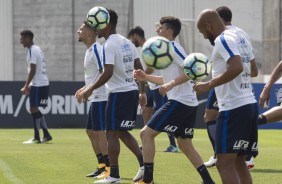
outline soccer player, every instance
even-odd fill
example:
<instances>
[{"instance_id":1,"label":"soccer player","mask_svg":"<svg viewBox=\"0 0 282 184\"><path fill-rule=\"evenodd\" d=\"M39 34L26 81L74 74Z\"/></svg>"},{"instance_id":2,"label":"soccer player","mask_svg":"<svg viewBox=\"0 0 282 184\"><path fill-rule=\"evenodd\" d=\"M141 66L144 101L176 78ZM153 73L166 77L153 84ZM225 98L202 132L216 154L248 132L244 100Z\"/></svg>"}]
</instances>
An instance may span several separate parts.
<instances>
[{"instance_id":1,"label":"soccer player","mask_svg":"<svg viewBox=\"0 0 282 184\"><path fill-rule=\"evenodd\" d=\"M134 183L143 177L144 170L142 153L135 138L128 131L132 130L135 124L138 104L138 99L141 106L145 105L146 101L146 97L144 89L144 82L139 83L140 88L138 93L138 86L133 77L133 69L142 69L142 67L135 47L132 42L119 34L116 33L116 28L118 17L114 10L109 9L110 21L106 28L99 31L98 35L107 39L103 46L102 53L102 59L104 66L104 70L96 82L92 84L86 89L81 92L79 96L85 100L93 93L91 92L105 84L108 92L108 100L106 108L106 116L105 120L106 124L106 131L108 143L108 150L110 162L110 175L103 179L93 182L96 183L120 183L121 181L119 173L119 168L118 159L120 151L120 145L119 138L131 150L138 159L140 167L137 174L133 179Z\"/></svg>"},{"instance_id":2,"label":"soccer player","mask_svg":"<svg viewBox=\"0 0 282 184\"><path fill-rule=\"evenodd\" d=\"M281 104L282 98L282 87L278 90L277 95L277 104L278 102L279 106L274 107L263 113L259 115L258 124L264 124L278 121L282 119L282 108ZM265 104L269 104L270 94L270 92L271 88L276 81L282 76L282 61L280 61L271 74L270 79L265 85L260 95L260 98L259 103L261 107L264 107Z\"/></svg>"},{"instance_id":3,"label":"soccer player","mask_svg":"<svg viewBox=\"0 0 282 184\"><path fill-rule=\"evenodd\" d=\"M91 143L93 150L96 155L98 163L97 170L92 173L88 174L87 177L103 178L109 171L110 164L108 155L107 142L105 130L105 123L104 119L105 109L107 102L107 98L105 86L102 86L94 91L90 97L91 103L88 113L88 117L86 129L86 132ZM84 59L84 66L85 86L79 89L75 94L79 103L83 102L83 99L81 99L79 94L91 84L95 82L101 74L103 70L101 59L101 52L102 48L100 44L96 40L97 35L96 30L92 29L85 21L78 30L78 41L84 43L87 48L86 53Z\"/></svg>"},{"instance_id":4,"label":"soccer player","mask_svg":"<svg viewBox=\"0 0 282 184\"><path fill-rule=\"evenodd\" d=\"M217 100L214 89L212 89L209 94L204 117L205 122L207 126L208 135L213 147L215 153L215 140L216 124L216 120L218 113L218 107ZM248 34L241 29L231 24L232 17L232 13L230 9L229 8L225 6L221 6L216 9L224 24L227 28L236 32L241 35L242 35L243 38L249 38L246 40L250 43L248 44L251 46L251 43ZM251 68L251 77L255 77L258 75L258 71L254 56L252 53L252 58L250 58ZM251 154L246 157L246 163L248 168L250 168L254 167L254 159ZM211 167L215 165L216 161L217 160L215 156L212 156L205 164L207 167ZM252 52L253 49L250 47L250 52ZM237 38L241 39L241 36Z\"/></svg>"},{"instance_id":5,"label":"soccer player","mask_svg":"<svg viewBox=\"0 0 282 184\"><path fill-rule=\"evenodd\" d=\"M147 82L149 87L147 87L146 91L147 99L147 103L145 106L141 107L142 109L142 114L144 121L144 125L146 125L149 120L152 116L154 112L155 112L167 101L167 97L165 95L164 97L160 95L159 90L160 85L149 82ZM136 27L130 30L128 35L129 39L133 42L136 47L142 47L146 40L144 31L140 26L136 26ZM168 135L169 140L170 144L166 150L163 152L179 152L179 150L176 144L174 135L170 133L167 133ZM146 66L146 65L141 59L141 63L144 69L145 73L153 75L160 76L161 74L161 70L155 70Z\"/></svg>"},{"instance_id":6,"label":"soccer player","mask_svg":"<svg viewBox=\"0 0 282 184\"><path fill-rule=\"evenodd\" d=\"M253 93L250 79L251 73L250 59L252 58L251 46L248 41L248 39L237 32L226 28L216 10L208 9L201 12L197 20L197 25L199 32L203 34L204 38L209 40L214 47L211 60L212 62L212 79L206 82L196 82L193 89L198 93L207 92L214 87L218 102L219 112L216 122L216 131L215 152L217 156L217 160L216 165L221 177L222 183L226 184L245 183L252 183L252 178L245 162L246 155L251 155L255 156L258 154L257 143L258 133L257 128L258 106L255 97ZM240 42L237 42L238 38L240 38Z\"/></svg>"},{"instance_id":7,"label":"soccer player","mask_svg":"<svg viewBox=\"0 0 282 184\"><path fill-rule=\"evenodd\" d=\"M197 170L202 178L205 184L209 184L214 183L200 156L193 146L192 141L196 117L198 103L196 95L192 88L193 82L186 77L182 70L183 64L186 54L184 50L175 40L181 29L181 23L179 19L171 16L161 17L160 23L156 31L158 35L166 38L172 42L176 55L171 65L169 65L166 69L162 70L162 76L157 76L149 75L140 70L135 71L134 77L140 81L146 80L161 85L160 90L161 95L167 94L168 100L152 117L140 132L142 142L145 171L143 181L137 182L140 184L153 183L154 158L155 154L155 145L154 140L156 136L162 132L169 132L174 134L180 149L190 161ZM184 77L183 83L178 83L178 78L174 76Z\"/></svg>"},{"instance_id":8,"label":"soccer player","mask_svg":"<svg viewBox=\"0 0 282 184\"><path fill-rule=\"evenodd\" d=\"M47 75L44 55L40 47L33 43L33 39L34 35L32 31L28 30L24 30L20 33L21 37L20 40L24 48L28 48L27 58L28 70L28 78L25 83L21 89L22 95L29 95L30 107L30 111L33 119L34 137L27 141L23 142L23 144L31 144L44 143L52 140L52 136L50 134L48 130L47 124L43 114L42 114L38 108L39 106L43 107L47 106L48 101L49 85L49 81ZM43 131L44 136L40 139L40 127Z\"/></svg>"}]
</instances>

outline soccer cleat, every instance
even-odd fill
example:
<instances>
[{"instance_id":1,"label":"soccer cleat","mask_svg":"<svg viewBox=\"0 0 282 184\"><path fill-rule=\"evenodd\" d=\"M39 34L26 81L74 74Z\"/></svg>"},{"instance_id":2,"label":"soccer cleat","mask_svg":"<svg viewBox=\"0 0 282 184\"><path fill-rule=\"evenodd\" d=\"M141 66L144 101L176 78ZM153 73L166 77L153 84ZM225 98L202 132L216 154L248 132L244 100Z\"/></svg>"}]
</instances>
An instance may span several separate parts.
<instances>
[{"instance_id":1,"label":"soccer cleat","mask_svg":"<svg viewBox=\"0 0 282 184\"><path fill-rule=\"evenodd\" d=\"M141 167L140 167L136 175L133 179L133 182L136 182L141 180L142 178L143 180L144 172L144 166L143 166Z\"/></svg>"},{"instance_id":2,"label":"soccer cleat","mask_svg":"<svg viewBox=\"0 0 282 184\"><path fill-rule=\"evenodd\" d=\"M93 183L100 184L104 184L117 183L121 183L121 179L120 178L116 178L109 176L106 177L106 178L96 181Z\"/></svg>"},{"instance_id":3,"label":"soccer cleat","mask_svg":"<svg viewBox=\"0 0 282 184\"><path fill-rule=\"evenodd\" d=\"M149 182L151 183L146 183L143 181L138 181L134 183L137 184L154 184L154 181Z\"/></svg>"},{"instance_id":4,"label":"soccer cleat","mask_svg":"<svg viewBox=\"0 0 282 184\"><path fill-rule=\"evenodd\" d=\"M211 157L210 158L207 162L206 162L203 164L207 167L211 167L215 166L217 159L213 156Z\"/></svg>"},{"instance_id":5,"label":"soccer cleat","mask_svg":"<svg viewBox=\"0 0 282 184\"><path fill-rule=\"evenodd\" d=\"M179 149L176 147L172 145L171 145L163 152L170 152L175 153L179 152Z\"/></svg>"},{"instance_id":6,"label":"soccer cleat","mask_svg":"<svg viewBox=\"0 0 282 184\"><path fill-rule=\"evenodd\" d=\"M249 161L245 161L248 168L250 169L254 167L254 157L251 157Z\"/></svg>"},{"instance_id":7,"label":"soccer cleat","mask_svg":"<svg viewBox=\"0 0 282 184\"><path fill-rule=\"evenodd\" d=\"M97 170L92 173L91 173L85 176L88 177L95 177L99 175L103 172L105 171L105 164L98 164Z\"/></svg>"},{"instance_id":8,"label":"soccer cleat","mask_svg":"<svg viewBox=\"0 0 282 184\"><path fill-rule=\"evenodd\" d=\"M39 144L42 142L40 140L33 138L31 139L30 139L21 143L25 144Z\"/></svg>"},{"instance_id":9,"label":"soccer cleat","mask_svg":"<svg viewBox=\"0 0 282 184\"><path fill-rule=\"evenodd\" d=\"M41 139L41 143L46 143L52 140L52 136L48 135L50 136L45 136Z\"/></svg>"},{"instance_id":10,"label":"soccer cleat","mask_svg":"<svg viewBox=\"0 0 282 184\"><path fill-rule=\"evenodd\" d=\"M96 179L103 179L109 176L110 172L110 167L105 167L105 171L104 171L100 174L94 177Z\"/></svg>"}]
</instances>

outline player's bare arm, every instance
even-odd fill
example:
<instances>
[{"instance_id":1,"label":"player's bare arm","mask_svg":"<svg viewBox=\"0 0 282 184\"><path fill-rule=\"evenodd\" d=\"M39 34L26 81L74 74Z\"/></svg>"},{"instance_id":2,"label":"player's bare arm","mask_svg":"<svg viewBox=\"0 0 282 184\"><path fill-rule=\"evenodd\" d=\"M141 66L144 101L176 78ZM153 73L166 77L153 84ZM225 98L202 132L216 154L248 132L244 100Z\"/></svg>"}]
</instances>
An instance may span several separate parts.
<instances>
[{"instance_id":1,"label":"player's bare arm","mask_svg":"<svg viewBox=\"0 0 282 184\"><path fill-rule=\"evenodd\" d=\"M190 80L187 76L186 74L182 73L181 74L181 75L167 83L160 86L159 91L162 96L165 96L167 92L171 90L174 87L188 81L189 80Z\"/></svg>"},{"instance_id":2,"label":"player's bare arm","mask_svg":"<svg viewBox=\"0 0 282 184\"><path fill-rule=\"evenodd\" d=\"M251 77L257 77L258 73L258 69L256 64L255 59L254 59L250 61L251 65Z\"/></svg>"},{"instance_id":3,"label":"player's bare arm","mask_svg":"<svg viewBox=\"0 0 282 184\"><path fill-rule=\"evenodd\" d=\"M269 103L270 95L270 91L273 84L280 78L281 78L282 74L282 61L280 61L278 65L275 68L271 74L270 80L266 83L261 93L259 103L262 108L266 102L267 105Z\"/></svg>"},{"instance_id":4,"label":"player's bare arm","mask_svg":"<svg viewBox=\"0 0 282 184\"><path fill-rule=\"evenodd\" d=\"M227 61L228 64L225 72L218 76L207 82L196 82L193 88L196 92L196 93L200 94L206 92L215 87L226 83L232 80L238 76L243 70L243 64L242 64L240 56L237 55L232 57Z\"/></svg>"},{"instance_id":5,"label":"player's bare arm","mask_svg":"<svg viewBox=\"0 0 282 184\"><path fill-rule=\"evenodd\" d=\"M141 107L145 106L147 103L147 97L145 91L145 81L140 81L138 82L139 86L139 103ZM143 70L143 67L142 66L139 58L138 58L134 60L134 69L137 70Z\"/></svg>"},{"instance_id":6,"label":"player's bare arm","mask_svg":"<svg viewBox=\"0 0 282 184\"><path fill-rule=\"evenodd\" d=\"M29 91L29 87L30 83L34 77L36 72L36 64L30 64L30 71L28 77L28 78L25 84L21 90L22 94L24 95L28 95Z\"/></svg>"},{"instance_id":7,"label":"player's bare arm","mask_svg":"<svg viewBox=\"0 0 282 184\"><path fill-rule=\"evenodd\" d=\"M134 73L134 78L139 81L147 81L157 84L161 85L163 84L163 80L162 76L149 75L144 72L145 71L139 70L135 70Z\"/></svg>"}]
</instances>

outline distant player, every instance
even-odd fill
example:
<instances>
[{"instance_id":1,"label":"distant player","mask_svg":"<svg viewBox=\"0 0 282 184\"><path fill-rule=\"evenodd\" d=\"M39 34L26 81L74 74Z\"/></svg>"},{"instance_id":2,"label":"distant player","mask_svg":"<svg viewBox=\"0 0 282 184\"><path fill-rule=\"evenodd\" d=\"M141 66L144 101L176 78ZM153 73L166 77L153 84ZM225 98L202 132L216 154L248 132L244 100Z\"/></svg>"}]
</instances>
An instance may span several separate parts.
<instances>
[{"instance_id":1,"label":"distant player","mask_svg":"<svg viewBox=\"0 0 282 184\"><path fill-rule=\"evenodd\" d=\"M141 106L145 105L146 101L146 97L144 89L144 82L141 81L138 92L138 87L133 77L133 69L142 69L142 67L135 47L132 42L119 34L116 33L116 27L118 19L116 12L112 10L108 10L110 15L110 21L106 28L98 32L99 36L107 39L102 48L104 69L103 72L96 82L91 85L85 90L78 95L86 101L92 93L92 91L106 84L108 95L108 102L106 108L106 131L108 143L108 149L110 161L110 174L106 178L93 182L96 183L120 183L121 181L119 171L119 165L118 161L120 150L120 144L119 139L132 151L137 158L140 166L137 174L133 179L134 183L143 177L144 171L143 160L142 153L135 138L128 132L134 128L136 119L138 103L138 99Z\"/></svg>"},{"instance_id":2,"label":"distant player","mask_svg":"<svg viewBox=\"0 0 282 184\"><path fill-rule=\"evenodd\" d=\"M43 114L42 114L38 108L39 106L43 107L47 106L48 101L49 85L49 81L47 75L44 55L42 51L39 46L38 46L33 43L33 39L34 35L32 31L28 30L25 30L20 33L21 37L20 41L24 48L28 48L27 58L28 70L28 78L25 83L25 84L21 89L22 95L29 95L30 107L30 111L33 119L34 137L27 141L23 142L23 144L29 144L44 143L52 140L52 136L50 134L48 130L47 124ZM40 127L43 131L43 135L42 139L40 139Z\"/></svg>"},{"instance_id":3,"label":"distant player","mask_svg":"<svg viewBox=\"0 0 282 184\"><path fill-rule=\"evenodd\" d=\"M164 97L160 95L159 91L160 85L149 82L148 81L148 86L146 90L147 99L147 103L145 106L141 107L142 109L142 114L144 121L144 125L146 125L149 120L152 116L154 112L158 110L167 100L167 98L165 95ZM144 31L140 26L136 26L136 27L130 30L128 35L129 39L133 42L136 47L142 47L146 40ZM178 148L176 144L174 135L170 133L168 133L167 132L170 143L169 147L163 152L179 152ZM155 70L146 66L146 65L141 59L141 63L144 69L145 73L153 75L160 76L161 74L161 70Z\"/></svg>"},{"instance_id":4,"label":"distant player","mask_svg":"<svg viewBox=\"0 0 282 184\"><path fill-rule=\"evenodd\" d=\"M231 24L232 17L232 13L230 9L229 8L225 6L221 6L216 9L223 22L227 28L236 32L240 35L242 36L238 37L239 42L241 38L246 38L246 40L250 46L250 51L252 54L250 60L251 65L250 67L251 73L251 77L255 77L258 75L258 71L257 67L253 53L253 49L248 34L241 29ZM216 120L218 113L218 104L214 89L212 89L209 94L204 117L205 122L207 126L207 129L209 137L213 147L215 153L215 140L216 124ZM251 154L246 157L246 163L249 169L250 168L254 167L254 159ZM215 166L216 160L216 156L212 156L205 164L208 168L209 167Z\"/></svg>"},{"instance_id":5,"label":"distant player","mask_svg":"<svg viewBox=\"0 0 282 184\"><path fill-rule=\"evenodd\" d=\"M108 171L109 173L110 166L108 154L106 134L105 131L105 109L107 102L107 98L105 86L101 86L101 87L93 91L92 95L88 98L91 102L90 108L89 108L87 124L86 128L86 132L92 145L93 150L96 155L98 163L97 170L91 173L86 176L89 177L102 178ZM85 86L79 89L75 94L79 103L83 102L83 99L81 99L79 94L90 85L94 83L99 77L103 71L103 67L101 59L102 49L101 45L96 41L97 34L95 30L91 29L91 28L85 21L78 30L78 41L84 43L87 48L86 53L84 59L84 66Z\"/></svg>"},{"instance_id":6,"label":"distant player","mask_svg":"<svg viewBox=\"0 0 282 184\"><path fill-rule=\"evenodd\" d=\"M212 184L214 183L207 169L203 163L202 159L192 144L192 140L194 133L195 122L198 103L196 95L192 88L193 82L187 78L182 69L184 60L186 56L186 54L184 50L175 40L181 29L181 23L179 19L171 16L161 18L160 23L156 31L158 35L166 38L172 42L176 55L171 65L169 65L166 69L162 70L162 76L157 76L149 75L140 70L135 71L135 78L140 81L146 80L161 85L160 92L163 95L167 94L168 100L152 117L142 130L140 134L142 142L143 152L145 171L143 181L137 182L140 184L150 184L154 183L153 180L154 165L155 145L154 141L156 136L162 132L166 132L173 133L177 140L180 149L190 161L195 168L199 173L205 184ZM184 75L184 80L178 83L178 78L183 79Z\"/></svg>"},{"instance_id":7,"label":"distant player","mask_svg":"<svg viewBox=\"0 0 282 184\"><path fill-rule=\"evenodd\" d=\"M216 128L215 151L217 158L216 165L220 175L223 184L252 183L252 178L245 162L246 155L251 155L256 156L258 153L257 145L258 135L257 127L258 107L254 94L252 93L251 76L251 67L250 60L252 57L252 49L246 37L241 37L242 35L235 31L226 28L216 10L207 9L201 12L197 20L197 25L199 32L203 34L204 38L209 40L214 47L211 60L212 62L212 79L206 82L197 82L194 86L194 90L198 93L206 92L214 88L218 102L219 112L216 122ZM240 42L237 41L240 36Z\"/></svg>"}]
</instances>

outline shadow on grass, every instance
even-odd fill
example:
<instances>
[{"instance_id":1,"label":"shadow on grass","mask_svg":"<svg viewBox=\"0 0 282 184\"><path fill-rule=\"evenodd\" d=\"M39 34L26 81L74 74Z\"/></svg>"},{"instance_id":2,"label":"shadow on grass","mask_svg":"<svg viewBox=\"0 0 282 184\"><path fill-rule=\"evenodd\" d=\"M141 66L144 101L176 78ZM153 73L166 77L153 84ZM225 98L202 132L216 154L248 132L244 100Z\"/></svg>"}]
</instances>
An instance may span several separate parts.
<instances>
[{"instance_id":1,"label":"shadow on grass","mask_svg":"<svg viewBox=\"0 0 282 184\"><path fill-rule=\"evenodd\" d=\"M273 169L252 169L249 171L253 172L262 173L282 173L282 168L281 170L275 169L277 170Z\"/></svg>"}]
</instances>

